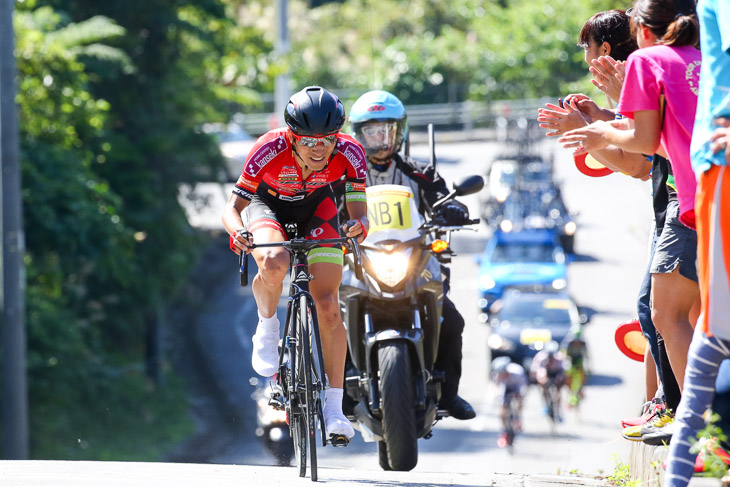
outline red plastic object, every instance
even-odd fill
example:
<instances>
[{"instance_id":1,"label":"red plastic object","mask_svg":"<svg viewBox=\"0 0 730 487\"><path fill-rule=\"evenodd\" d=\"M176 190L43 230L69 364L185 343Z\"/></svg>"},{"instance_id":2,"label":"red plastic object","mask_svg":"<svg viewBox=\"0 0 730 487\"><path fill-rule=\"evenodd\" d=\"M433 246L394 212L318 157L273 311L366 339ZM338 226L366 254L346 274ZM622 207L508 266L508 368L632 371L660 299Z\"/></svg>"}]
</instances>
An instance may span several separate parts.
<instances>
[{"instance_id":1,"label":"red plastic object","mask_svg":"<svg viewBox=\"0 0 730 487\"><path fill-rule=\"evenodd\" d=\"M644 362L644 353L647 341L642 332L640 326L638 319L634 319L622 323L616 328L615 335L615 341L617 346L627 357L640 362Z\"/></svg>"},{"instance_id":2,"label":"red plastic object","mask_svg":"<svg viewBox=\"0 0 730 487\"><path fill-rule=\"evenodd\" d=\"M581 173L591 177L602 177L613 173L613 171L599 162L594 158L585 152L584 154L576 155L573 156L576 167Z\"/></svg>"}]
</instances>

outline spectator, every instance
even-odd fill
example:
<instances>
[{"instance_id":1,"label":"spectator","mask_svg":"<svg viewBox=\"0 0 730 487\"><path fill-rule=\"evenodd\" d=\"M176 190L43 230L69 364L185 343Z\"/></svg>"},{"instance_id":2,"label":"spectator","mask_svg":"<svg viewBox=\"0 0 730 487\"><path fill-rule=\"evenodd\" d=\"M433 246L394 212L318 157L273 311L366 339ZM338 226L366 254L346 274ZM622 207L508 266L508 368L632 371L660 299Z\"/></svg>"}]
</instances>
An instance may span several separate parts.
<instances>
[{"instance_id":1,"label":"spectator","mask_svg":"<svg viewBox=\"0 0 730 487\"><path fill-rule=\"evenodd\" d=\"M683 487L687 485L693 472L693 454L689 451L693 439L704 424L702 414L710 406L721 362L730 356L730 282L727 257L730 253L730 179L728 169L730 162L730 29L730 4L724 0L700 0L697 7L700 23L700 37L703 55L697 109L691 148L692 164L698 178L696 219L698 231L698 269L701 286L701 315L692 340L685 379L685 392L677 412L677 433L670 445L664 487ZM729 418L724 417L722 423L726 426Z\"/></svg>"},{"instance_id":2,"label":"spectator","mask_svg":"<svg viewBox=\"0 0 730 487\"><path fill-rule=\"evenodd\" d=\"M630 55L627 62L625 79L620 96L619 111L627 119L610 122L597 121L586 127L567 132L559 140L565 147L576 148L578 154L613 146L635 153L668 155L677 189L678 204L668 203L665 225L658 243L652 265L651 297L653 322L663 337L672 369L681 389L694 320L699 310L699 290L695 266L696 234L681 224L694 228L694 198L696 185L689 158L689 149L697 97L698 71L700 64L700 52L696 48L698 29L694 2L690 0L667 2L656 0L637 0L632 12L631 23L640 49ZM641 429L644 441L651 435L656 439L667 439L672 429L659 430ZM671 422L671 418L664 417L663 421Z\"/></svg>"}]
</instances>

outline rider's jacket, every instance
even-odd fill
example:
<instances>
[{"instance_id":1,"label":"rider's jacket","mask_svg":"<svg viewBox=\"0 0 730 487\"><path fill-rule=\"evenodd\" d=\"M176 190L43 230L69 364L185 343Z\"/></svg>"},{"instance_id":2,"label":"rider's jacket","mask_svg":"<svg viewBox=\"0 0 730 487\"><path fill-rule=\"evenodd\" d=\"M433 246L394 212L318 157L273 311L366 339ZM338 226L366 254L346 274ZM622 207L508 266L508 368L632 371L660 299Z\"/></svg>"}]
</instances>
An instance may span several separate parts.
<instances>
[{"instance_id":1,"label":"rider's jacket","mask_svg":"<svg viewBox=\"0 0 730 487\"><path fill-rule=\"evenodd\" d=\"M396 184L410 187L414 195L418 210L421 215L430 214L430 209L435 202L449 194L445 181L440 176L433 167L419 162L407 156L403 157L399 154L395 154L392 162L384 172L368 166L366 173L367 187L384 184ZM345 192L344 182L337 182L333 187L339 207L341 221L347 220L347 214L342 196Z\"/></svg>"},{"instance_id":2,"label":"rider's jacket","mask_svg":"<svg viewBox=\"0 0 730 487\"><path fill-rule=\"evenodd\" d=\"M232 191L237 195L250 201L257 191L264 191L270 195L284 201L299 201L304 199L333 182L338 181L343 185L343 191L347 201L365 201L366 158L362 146L349 135L339 133L335 149L326 167L321 171L312 173L305 181L292 146L290 137L286 128L280 128L268 132L259 138L247 157L242 173Z\"/></svg>"}]
</instances>

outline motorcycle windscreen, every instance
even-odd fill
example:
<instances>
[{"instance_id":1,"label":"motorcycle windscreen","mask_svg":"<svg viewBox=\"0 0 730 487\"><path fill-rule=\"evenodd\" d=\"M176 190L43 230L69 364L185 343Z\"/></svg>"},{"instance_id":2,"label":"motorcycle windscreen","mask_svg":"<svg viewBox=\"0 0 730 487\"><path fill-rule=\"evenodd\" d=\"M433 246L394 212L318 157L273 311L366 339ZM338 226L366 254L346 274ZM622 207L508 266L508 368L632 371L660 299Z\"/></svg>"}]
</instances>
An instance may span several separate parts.
<instances>
[{"instance_id":1,"label":"motorcycle windscreen","mask_svg":"<svg viewBox=\"0 0 730 487\"><path fill-rule=\"evenodd\" d=\"M400 185L385 184L366 188L368 213L370 227L365 243L373 244L386 240L408 241L419 237L418 227L424 222L418 212L414 196L410 187Z\"/></svg>"}]
</instances>

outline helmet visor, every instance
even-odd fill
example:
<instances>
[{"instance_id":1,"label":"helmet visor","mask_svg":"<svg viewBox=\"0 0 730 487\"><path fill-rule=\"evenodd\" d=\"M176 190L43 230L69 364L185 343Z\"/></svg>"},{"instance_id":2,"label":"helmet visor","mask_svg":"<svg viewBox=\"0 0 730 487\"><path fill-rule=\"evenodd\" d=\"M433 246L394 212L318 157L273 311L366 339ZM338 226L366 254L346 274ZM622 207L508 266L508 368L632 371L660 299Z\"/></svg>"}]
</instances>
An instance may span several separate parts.
<instances>
[{"instance_id":1,"label":"helmet visor","mask_svg":"<svg viewBox=\"0 0 730 487\"><path fill-rule=\"evenodd\" d=\"M377 122L370 122L360 125L355 128L355 135L357 139L363 146L369 156L384 157L388 157L398 149L398 123L394 121L379 121Z\"/></svg>"}]
</instances>

